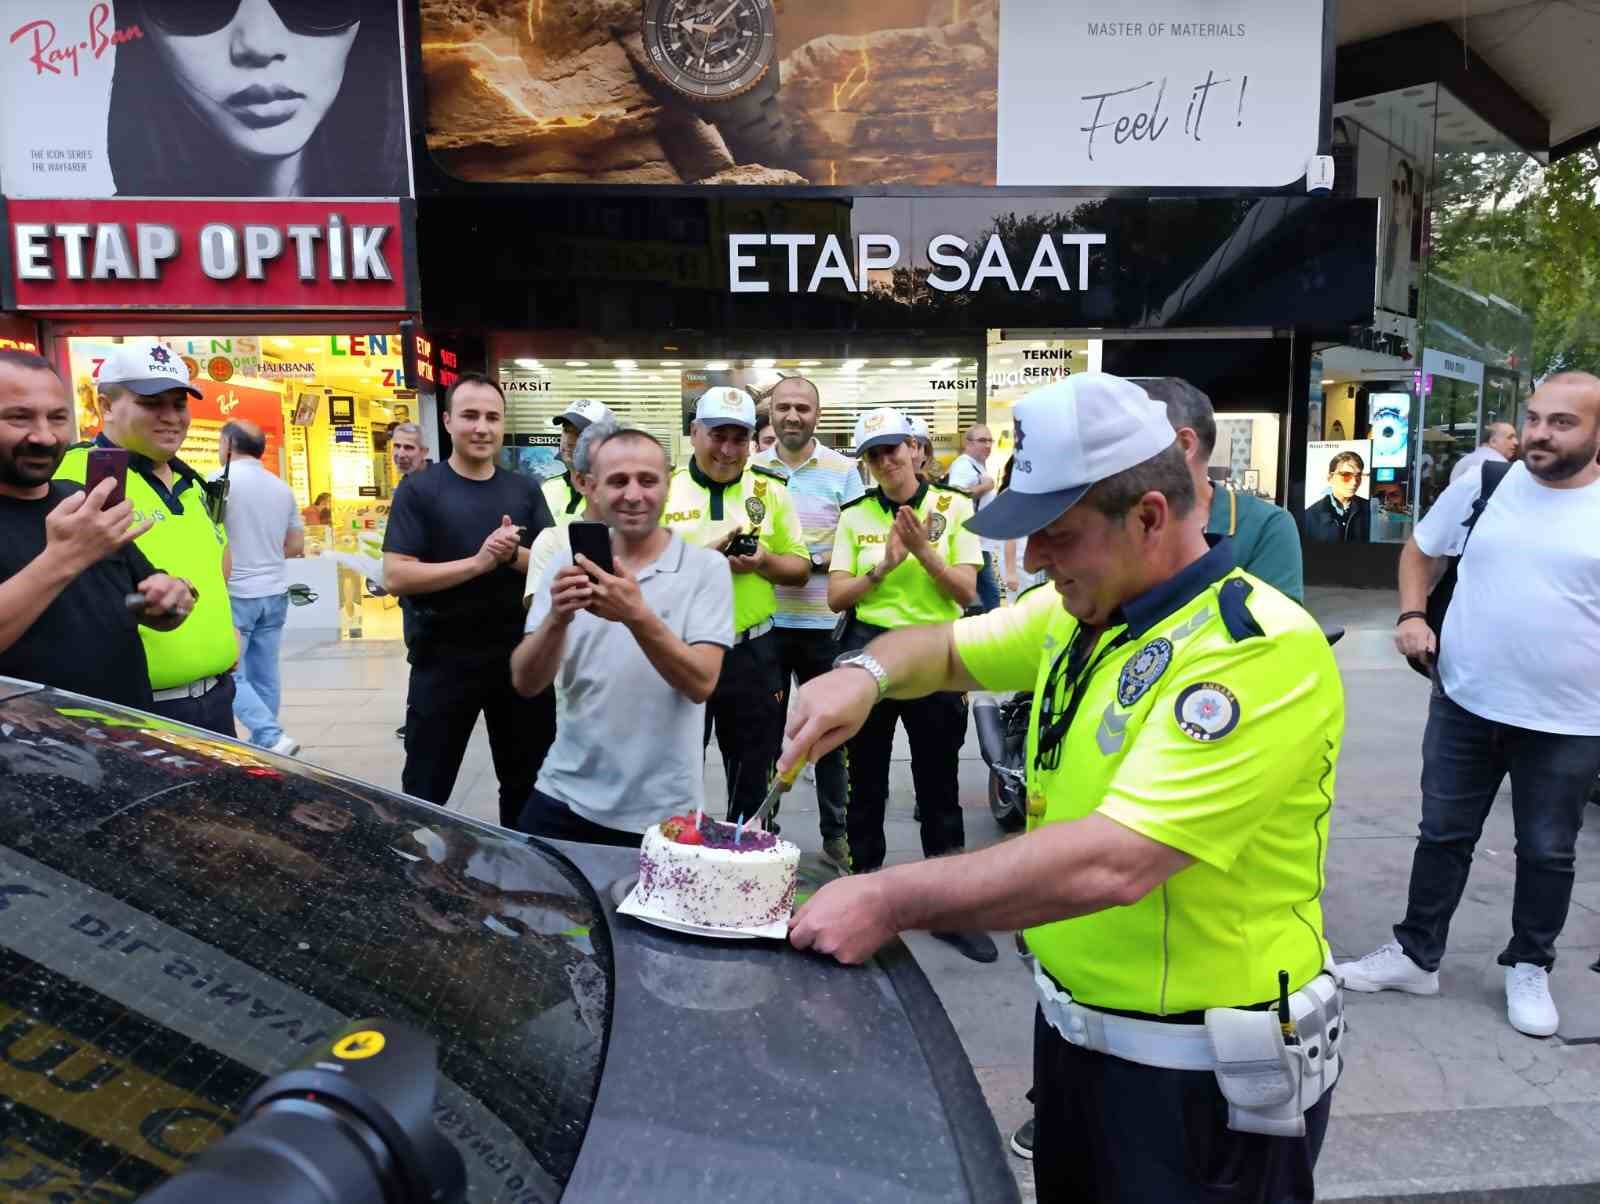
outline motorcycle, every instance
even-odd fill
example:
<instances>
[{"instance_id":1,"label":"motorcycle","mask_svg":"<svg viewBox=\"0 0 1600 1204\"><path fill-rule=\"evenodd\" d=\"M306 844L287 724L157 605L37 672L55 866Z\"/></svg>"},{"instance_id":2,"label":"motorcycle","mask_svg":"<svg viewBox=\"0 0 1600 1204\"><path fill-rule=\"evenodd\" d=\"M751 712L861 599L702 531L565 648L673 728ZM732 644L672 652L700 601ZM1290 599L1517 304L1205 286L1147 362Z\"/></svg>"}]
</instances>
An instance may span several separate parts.
<instances>
[{"instance_id":1,"label":"motorcycle","mask_svg":"<svg viewBox=\"0 0 1600 1204\"><path fill-rule=\"evenodd\" d=\"M982 694L972 696L972 711L981 754L990 771L988 792L991 815L1005 833L1021 831L1026 823L1026 747L1032 700L1030 692L1006 695ZM1329 646L1336 645L1346 632L1342 627L1323 628Z\"/></svg>"}]
</instances>

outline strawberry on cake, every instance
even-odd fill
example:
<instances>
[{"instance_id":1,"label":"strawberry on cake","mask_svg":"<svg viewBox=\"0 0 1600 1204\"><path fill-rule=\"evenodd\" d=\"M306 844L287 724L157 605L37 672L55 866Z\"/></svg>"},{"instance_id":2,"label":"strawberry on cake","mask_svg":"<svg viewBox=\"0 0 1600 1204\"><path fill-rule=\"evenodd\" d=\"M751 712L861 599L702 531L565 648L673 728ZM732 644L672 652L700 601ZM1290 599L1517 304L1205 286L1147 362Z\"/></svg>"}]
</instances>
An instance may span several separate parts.
<instances>
[{"instance_id":1,"label":"strawberry on cake","mask_svg":"<svg viewBox=\"0 0 1600 1204\"><path fill-rule=\"evenodd\" d=\"M734 825L691 814L673 817L646 830L640 850L639 879L633 895L638 904L663 918L700 926L733 929L759 928L789 918L797 883L798 847L768 832L749 830L739 833Z\"/></svg>"}]
</instances>

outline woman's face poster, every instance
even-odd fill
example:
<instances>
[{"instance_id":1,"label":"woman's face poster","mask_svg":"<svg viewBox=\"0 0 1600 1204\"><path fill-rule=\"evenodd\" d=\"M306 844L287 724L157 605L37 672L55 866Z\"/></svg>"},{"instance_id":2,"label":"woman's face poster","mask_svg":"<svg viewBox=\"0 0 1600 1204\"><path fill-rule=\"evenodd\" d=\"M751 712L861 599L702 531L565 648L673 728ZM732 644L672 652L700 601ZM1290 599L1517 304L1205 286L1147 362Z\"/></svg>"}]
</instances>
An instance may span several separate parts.
<instances>
[{"instance_id":1,"label":"woman's face poster","mask_svg":"<svg viewBox=\"0 0 1600 1204\"><path fill-rule=\"evenodd\" d=\"M0 174L10 195L40 197L382 197L407 195L411 192L399 0L57 0L0 0L0 104L9 112L50 112L51 120L6 124L0 154Z\"/></svg>"}]
</instances>

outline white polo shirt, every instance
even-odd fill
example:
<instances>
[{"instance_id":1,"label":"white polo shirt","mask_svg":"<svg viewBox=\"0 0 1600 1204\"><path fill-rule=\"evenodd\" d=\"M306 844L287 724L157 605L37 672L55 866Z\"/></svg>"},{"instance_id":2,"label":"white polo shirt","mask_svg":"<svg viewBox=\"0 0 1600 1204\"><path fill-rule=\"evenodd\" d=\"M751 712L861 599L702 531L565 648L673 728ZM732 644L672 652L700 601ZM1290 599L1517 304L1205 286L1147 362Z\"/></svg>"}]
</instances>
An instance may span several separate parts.
<instances>
[{"instance_id":1,"label":"white polo shirt","mask_svg":"<svg viewBox=\"0 0 1600 1204\"><path fill-rule=\"evenodd\" d=\"M232 560L232 572L226 584L230 597L252 599L279 596L287 590L284 549L286 539L290 531L303 529L301 516L292 489L252 456L235 455L228 466L229 493L224 518Z\"/></svg>"}]
</instances>

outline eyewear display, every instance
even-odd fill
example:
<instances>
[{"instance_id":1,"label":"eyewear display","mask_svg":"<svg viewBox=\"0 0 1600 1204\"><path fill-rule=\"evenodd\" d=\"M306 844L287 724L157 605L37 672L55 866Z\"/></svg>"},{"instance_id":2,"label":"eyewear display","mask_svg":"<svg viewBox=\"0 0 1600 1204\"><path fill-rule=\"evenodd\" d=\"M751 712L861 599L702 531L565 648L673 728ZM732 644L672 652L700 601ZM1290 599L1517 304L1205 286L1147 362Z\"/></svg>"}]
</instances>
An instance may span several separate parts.
<instances>
[{"instance_id":1,"label":"eyewear display","mask_svg":"<svg viewBox=\"0 0 1600 1204\"><path fill-rule=\"evenodd\" d=\"M151 21L172 36L205 36L227 29L237 15L242 0L143 0L143 10ZM303 36L327 36L343 32L361 20L363 0L270 0L271 5L284 25L291 33Z\"/></svg>"},{"instance_id":2,"label":"eyewear display","mask_svg":"<svg viewBox=\"0 0 1600 1204\"><path fill-rule=\"evenodd\" d=\"M1361 481L1365 476L1365 472L1355 472L1346 470L1337 472L1333 475L1341 480L1348 482L1353 481Z\"/></svg>"}]
</instances>

